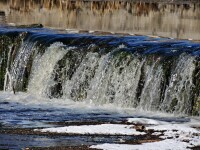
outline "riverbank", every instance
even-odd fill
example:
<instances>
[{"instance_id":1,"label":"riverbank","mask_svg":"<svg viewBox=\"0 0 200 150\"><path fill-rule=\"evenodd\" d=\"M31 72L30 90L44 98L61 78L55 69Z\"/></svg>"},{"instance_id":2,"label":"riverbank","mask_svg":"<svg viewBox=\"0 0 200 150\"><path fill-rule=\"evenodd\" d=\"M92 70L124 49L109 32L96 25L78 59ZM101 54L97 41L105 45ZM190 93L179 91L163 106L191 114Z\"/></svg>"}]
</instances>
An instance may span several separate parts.
<instances>
[{"instance_id":1,"label":"riverbank","mask_svg":"<svg viewBox=\"0 0 200 150\"><path fill-rule=\"evenodd\" d=\"M198 142L199 140L200 132L194 128L189 127L188 125L180 124L174 124L163 122L157 121L152 119L140 118L130 118L125 122L119 122L114 124L106 122L106 124L102 124L102 122L97 123L89 122L85 123L88 124L83 126L84 122L76 122L72 123L68 122L68 128L72 127L81 129L84 133L84 128L88 127L90 132L90 133L79 134L75 128L73 131L75 133L67 133L67 129L66 131L59 132L60 127L53 128L51 129L57 129L56 133L51 131L47 132L43 132L42 129L38 129L22 128L8 128L4 127L0 129L0 136L2 140L0 143L0 148L6 148L6 146L16 149L17 148L29 150L41 150L46 149L51 150L55 149L64 150L68 150L79 149L83 150L94 149L106 149L113 148L117 146L117 149L150 149L156 146L166 148L166 144L171 144L171 149L177 149L184 148L195 150L199 148ZM128 136L122 129L120 130L121 134L116 133L119 126L126 126L124 129L130 132L134 133ZM67 140L72 140L75 139L80 139L84 140L79 143L76 140L70 144ZM111 134L106 134L107 130L106 125L113 128L108 131L113 133ZM6 140L11 141L7 146L5 142ZM66 124L66 122L59 122L59 124ZM92 127L97 127L93 132ZM104 127L101 129L97 128L101 126ZM97 133L100 131L106 133ZM143 132L144 134L138 134ZM110 142L108 144L102 144ZM134 135L137 133L138 135ZM21 147L17 146L21 145Z\"/></svg>"},{"instance_id":2,"label":"riverbank","mask_svg":"<svg viewBox=\"0 0 200 150\"><path fill-rule=\"evenodd\" d=\"M196 3L196 4L200 3L200 1L198 0L82 0L80 1L87 2L93 2L91 1L96 2L104 2L109 1L107 2L111 1L115 1L126 2L130 2L139 3L137 2L146 3L158 3L173 4L189 4ZM71 1L77 1L75 0L68 0Z\"/></svg>"},{"instance_id":3,"label":"riverbank","mask_svg":"<svg viewBox=\"0 0 200 150\"><path fill-rule=\"evenodd\" d=\"M28 1L14 1L0 2L0 11L2 11L0 18L0 24L5 25L13 25L36 24L42 24L46 27L61 29L71 29L93 31L133 34L158 36L163 37L169 37L181 39L187 39L200 40L199 28L200 20L200 5L197 3L192 3L195 1L181 1L182 3L178 4L177 1L168 1L168 3L164 3L164 1L159 1L159 3L152 1L139 1L141 2L131 1L94 1Z\"/></svg>"}]
</instances>

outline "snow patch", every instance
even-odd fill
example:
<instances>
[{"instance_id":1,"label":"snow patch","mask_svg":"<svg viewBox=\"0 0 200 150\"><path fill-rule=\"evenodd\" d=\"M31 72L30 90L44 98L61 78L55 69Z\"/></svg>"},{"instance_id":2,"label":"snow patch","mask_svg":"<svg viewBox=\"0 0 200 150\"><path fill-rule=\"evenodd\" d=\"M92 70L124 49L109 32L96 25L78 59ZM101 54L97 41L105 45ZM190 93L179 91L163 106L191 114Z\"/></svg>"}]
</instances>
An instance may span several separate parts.
<instances>
[{"instance_id":1,"label":"snow patch","mask_svg":"<svg viewBox=\"0 0 200 150\"><path fill-rule=\"evenodd\" d=\"M36 129L33 131L47 132L60 133L64 133L81 134L98 134L115 135L143 135L146 133L137 131L132 127L134 127L133 125L129 125L113 124L101 124L99 125L90 125L72 126L60 127L54 128Z\"/></svg>"},{"instance_id":2,"label":"snow patch","mask_svg":"<svg viewBox=\"0 0 200 150\"><path fill-rule=\"evenodd\" d=\"M197 120L193 120L193 118L190 122L184 123L171 123L163 121L159 121L151 119L143 118L128 118L128 122L130 123L141 124L147 125L145 130L154 130L154 133L151 135L155 135L160 136L163 132L163 135L159 137L163 139L163 140L158 142L146 143L145 143L138 145L117 144L111 144L107 143L98 145L94 145L89 148L92 148L110 150L138 150L167 150L171 149L176 150L180 150L185 149L183 150L189 149L192 147L200 145L200 131L192 127L194 126L198 126L199 121Z\"/></svg>"},{"instance_id":3,"label":"snow patch","mask_svg":"<svg viewBox=\"0 0 200 150\"><path fill-rule=\"evenodd\" d=\"M196 129L191 127L187 124L167 124L165 125L160 125L147 127L147 129L152 129L156 131L160 131L165 130L164 135L160 137L164 139L172 138L175 141L181 142L184 143L182 144L187 143L188 147L200 145L200 132Z\"/></svg>"},{"instance_id":4,"label":"snow patch","mask_svg":"<svg viewBox=\"0 0 200 150\"><path fill-rule=\"evenodd\" d=\"M89 148L93 148L107 150L186 150L187 148L187 143L183 143L179 141L175 141L172 139L168 139L166 140L157 142L149 143L145 143L140 145L136 145L120 144L109 144L107 143L98 145L94 145Z\"/></svg>"}]
</instances>

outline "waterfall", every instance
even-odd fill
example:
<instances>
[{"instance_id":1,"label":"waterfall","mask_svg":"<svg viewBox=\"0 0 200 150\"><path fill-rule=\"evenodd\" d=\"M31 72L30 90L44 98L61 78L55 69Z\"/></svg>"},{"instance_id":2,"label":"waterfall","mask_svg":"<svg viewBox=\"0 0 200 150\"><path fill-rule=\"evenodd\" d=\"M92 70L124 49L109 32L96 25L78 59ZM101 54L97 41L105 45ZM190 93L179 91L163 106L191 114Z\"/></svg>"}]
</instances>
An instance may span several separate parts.
<instances>
[{"instance_id":1,"label":"waterfall","mask_svg":"<svg viewBox=\"0 0 200 150\"><path fill-rule=\"evenodd\" d=\"M169 85L166 89L164 98L163 102L161 106L162 109L170 111L183 112L187 113L191 111L192 108L191 97L193 91L192 91L194 87L193 80L193 75L195 68L195 63L194 65L195 59L196 58L186 55L181 55L178 59L177 63L173 70L172 69L172 74L170 78Z\"/></svg>"},{"instance_id":2,"label":"waterfall","mask_svg":"<svg viewBox=\"0 0 200 150\"><path fill-rule=\"evenodd\" d=\"M25 42L23 42L24 37L25 39L26 33L26 32L19 34L15 41L10 44L12 45L7 45L9 50L6 62L7 62L6 69L6 71L4 83L4 91L11 91L17 89L18 91L22 91L23 89L26 85L25 85L28 79L27 79L29 75L27 73L27 68L29 64L28 63L32 54L34 51L35 43L32 42L28 40ZM11 39L10 39L8 40L13 40Z\"/></svg>"},{"instance_id":3,"label":"waterfall","mask_svg":"<svg viewBox=\"0 0 200 150\"><path fill-rule=\"evenodd\" d=\"M141 61L130 53L118 52L120 53L113 55L115 56L108 56L113 54L109 54L103 59L99 62L99 66L95 75L90 86L88 98L92 101L94 101L101 104L108 103L113 103L119 106L126 107L133 107L137 106L137 88L140 78L141 72L141 68L143 65L144 61L142 59ZM127 55L124 61L120 61L120 57L124 57L124 55ZM106 60L104 59L107 59L107 64L103 64Z\"/></svg>"},{"instance_id":4,"label":"waterfall","mask_svg":"<svg viewBox=\"0 0 200 150\"><path fill-rule=\"evenodd\" d=\"M50 89L50 88L56 84L54 80L53 71L54 73L54 68L59 60L67 53L67 50L72 49L74 48L72 47L68 47L70 48L65 49L63 44L61 43L54 43L48 48L42 56L39 54L36 56L33 62L32 72L31 75L29 83L28 89L30 93L42 96L51 96Z\"/></svg>"},{"instance_id":5,"label":"waterfall","mask_svg":"<svg viewBox=\"0 0 200 150\"><path fill-rule=\"evenodd\" d=\"M200 93L200 83L199 79L200 73L200 63L198 54L200 49L200 44L196 44L188 41L174 41L167 39L154 39L142 36L131 36L127 37L119 36L96 36L76 34L68 34L42 33L35 32L31 33L26 33L18 44L12 44L9 46L0 47L0 56L1 60L0 75L4 74L4 90L14 88L18 91L26 91L32 94L50 98L69 99L76 101L84 101L88 103L92 103L98 105L111 104L118 107L133 108L149 111L160 111L164 112L195 115L199 115L200 105L199 101ZM4 57L3 49L7 49L8 54ZM4 34L2 38L8 38L10 34ZM16 35L13 39L19 39L20 35ZM9 42L13 43L12 37Z\"/></svg>"},{"instance_id":6,"label":"waterfall","mask_svg":"<svg viewBox=\"0 0 200 150\"><path fill-rule=\"evenodd\" d=\"M13 83L12 78L10 74L9 68L10 64L9 65L11 57L11 52L12 50L9 46L8 58L7 59L6 70L4 84L4 89L3 87L4 91L8 90L12 90L13 85L11 84Z\"/></svg>"},{"instance_id":7,"label":"waterfall","mask_svg":"<svg viewBox=\"0 0 200 150\"><path fill-rule=\"evenodd\" d=\"M143 89L141 93L140 102L138 107L139 107L146 110L158 110L160 103L162 89L163 83L162 84L163 78L163 71L162 64L159 63L159 57L156 61L151 64L146 64L144 67L144 77L145 83L144 81Z\"/></svg>"}]
</instances>

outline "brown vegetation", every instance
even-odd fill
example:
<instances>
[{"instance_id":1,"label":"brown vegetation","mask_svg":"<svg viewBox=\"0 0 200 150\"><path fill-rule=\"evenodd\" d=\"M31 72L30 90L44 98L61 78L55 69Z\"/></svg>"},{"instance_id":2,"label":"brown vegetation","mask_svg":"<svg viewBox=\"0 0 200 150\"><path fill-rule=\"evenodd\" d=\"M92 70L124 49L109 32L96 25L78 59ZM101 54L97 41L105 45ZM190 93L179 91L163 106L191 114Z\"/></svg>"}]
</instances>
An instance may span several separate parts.
<instances>
[{"instance_id":1,"label":"brown vegetation","mask_svg":"<svg viewBox=\"0 0 200 150\"><path fill-rule=\"evenodd\" d=\"M101 1L97 0L93 1L71 0L4 0L0 2L0 11L6 13L2 13L7 18L0 14L0 24L10 23L14 23L14 25L35 24L42 24L46 27L52 27L62 29L75 29L87 31L89 30L98 31L125 33L132 33L136 34L161 36L166 37L170 37L199 40L200 38L199 32L200 30L199 26L200 22L200 4L188 3L180 4L152 3L156 0L151 0L151 4L149 0L143 0L139 2L137 0L125 1L113 0ZM148 1L148 3L144 2Z\"/></svg>"},{"instance_id":2,"label":"brown vegetation","mask_svg":"<svg viewBox=\"0 0 200 150\"><path fill-rule=\"evenodd\" d=\"M51 10L54 8L56 8L61 11L66 9L69 10L75 10L82 9L86 7L95 12L96 13L100 13L111 12L114 10L120 9L124 9L130 13L134 13L133 12L137 15L142 15L142 14L146 15L151 11L159 11L159 3L155 3L149 2L148 3L140 1L141 2L121 1L116 1L112 0L106 1L88 1L78 0L74 1L68 0L5 0L0 2L9 5L10 9L23 12L28 12L32 11L36 9L44 9ZM178 7L182 7L184 9L189 9L191 4L181 4L183 5L178 5ZM175 7L170 11L173 11L177 8ZM165 5L164 8L166 7Z\"/></svg>"}]
</instances>

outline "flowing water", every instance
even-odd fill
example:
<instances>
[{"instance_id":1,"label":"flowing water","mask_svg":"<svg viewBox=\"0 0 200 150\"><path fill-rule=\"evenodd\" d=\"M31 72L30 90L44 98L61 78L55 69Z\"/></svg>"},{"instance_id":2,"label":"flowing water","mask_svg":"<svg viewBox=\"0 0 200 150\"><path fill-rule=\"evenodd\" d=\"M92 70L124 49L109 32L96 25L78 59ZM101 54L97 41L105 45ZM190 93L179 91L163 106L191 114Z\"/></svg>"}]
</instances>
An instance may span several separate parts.
<instances>
[{"instance_id":1,"label":"flowing water","mask_svg":"<svg viewBox=\"0 0 200 150\"><path fill-rule=\"evenodd\" d=\"M55 126L54 122L113 122L115 123L124 121L129 117L143 117L180 123L189 121L192 115L199 117L200 111L200 63L199 59L200 53L200 44L185 40L178 40L166 38L154 38L146 36L102 35L70 33L57 31L44 28L32 28L0 27L0 88L2 91L0 95L0 124L2 129L9 128L38 128ZM0 135L4 138L0 142L0 148L12 147L15 149L25 147L38 147L64 145L89 145L95 143L114 142L120 137L98 137L97 139L82 136L78 137L75 136L54 138L43 136L32 135L22 136L18 140L15 135L5 134ZM5 143L9 140L14 141L11 143ZM131 137L121 137L126 139ZM24 144L24 140L29 142Z\"/></svg>"},{"instance_id":2,"label":"flowing water","mask_svg":"<svg viewBox=\"0 0 200 150\"><path fill-rule=\"evenodd\" d=\"M182 41L160 38L153 38L142 36L116 36L112 35L104 36L97 36L86 34L61 34L43 30L35 31L19 29L5 29L1 31L1 40L2 44L1 55L2 62L1 67L1 90L10 91L14 90L14 92L25 91L34 95L49 98L53 98L70 99L75 101L92 103L97 105L112 104L121 107L135 108L144 110L168 112L182 114L199 114L197 109L199 102L199 54L200 44L187 41Z\"/></svg>"}]
</instances>

